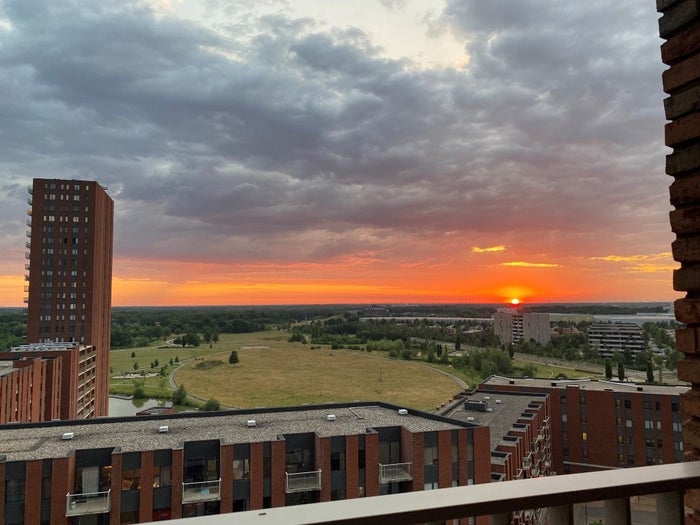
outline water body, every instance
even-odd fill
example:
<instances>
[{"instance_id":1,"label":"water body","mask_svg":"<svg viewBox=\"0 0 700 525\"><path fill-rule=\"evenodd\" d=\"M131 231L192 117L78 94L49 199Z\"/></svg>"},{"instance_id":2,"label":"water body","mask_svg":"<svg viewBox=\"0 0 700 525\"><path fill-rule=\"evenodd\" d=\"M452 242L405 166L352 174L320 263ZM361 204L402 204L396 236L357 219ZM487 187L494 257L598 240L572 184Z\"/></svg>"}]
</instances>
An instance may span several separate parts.
<instances>
[{"instance_id":1,"label":"water body","mask_svg":"<svg viewBox=\"0 0 700 525\"><path fill-rule=\"evenodd\" d=\"M145 398L147 399L125 399L109 396L109 417L120 417L136 415L137 412L154 407L160 407L171 406L171 402L167 400L155 399Z\"/></svg>"}]
</instances>

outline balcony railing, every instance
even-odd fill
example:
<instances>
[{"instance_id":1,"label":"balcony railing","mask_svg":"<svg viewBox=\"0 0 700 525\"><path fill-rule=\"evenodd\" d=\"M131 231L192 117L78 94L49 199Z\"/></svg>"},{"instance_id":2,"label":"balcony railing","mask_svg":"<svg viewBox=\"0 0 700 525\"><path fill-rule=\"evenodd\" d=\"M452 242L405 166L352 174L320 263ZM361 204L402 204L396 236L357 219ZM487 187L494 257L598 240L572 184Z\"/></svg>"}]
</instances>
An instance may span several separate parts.
<instances>
[{"instance_id":1,"label":"balcony railing","mask_svg":"<svg viewBox=\"0 0 700 525\"><path fill-rule=\"evenodd\" d=\"M71 493L66 494L66 517L89 515L106 513L110 511L110 496L111 490L91 493L69 494Z\"/></svg>"},{"instance_id":2,"label":"balcony railing","mask_svg":"<svg viewBox=\"0 0 700 525\"><path fill-rule=\"evenodd\" d=\"M409 481L413 479L411 472L412 462L405 462L407 463L383 464L379 464L379 483L385 483Z\"/></svg>"},{"instance_id":3,"label":"balcony railing","mask_svg":"<svg viewBox=\"0 0 700 525\"><path fill-rule=\"evenodd\" d=\"M194 482L182 483L183 492L182 497L182 504L209 501L216 501L221 499L220 492L221 479L198 482Z\"/></svg>"},{"instance_id":4,"label":"balcony railing","mask_svg":"<svg viewBox=\"0 0 700 525\"><path fill-rule=\"evenodd\" d=\"M235 520L236 525L258 525L262 523L283 523L287 525L313 524L318 525L364 525L376 523L400 525L450 520L475 516L491 516L491 524L506 525L515 513L540 515L551 525L567 525L571 523L585 523L580 504L597 502L605 525L624 525L641 521L630 517L630 500L638 500L637 496L655 495L647 498L656 504L644 509L643 522L660 525L681 525L683 521L683 490L700 487L700 462L692 462L546 477L498 483L489 483L427 491L410 492L386 496L265 509L263 516L259 510L236 513ZM233 522L229 513L199 518L180 519L182 525L225 525Z\"/></svg>"},{"instance_id":5,"label":"balcony railing","mask_svg":"<svg viewBox=\"0 0 700 525\"><path fill-rule=\"evenodd\" d=\"M291 473L285 472L286 476L286 492L289 493L304 492L320 490L322 485L321 470L312 471Z\"/></svg>"}]
</instances>

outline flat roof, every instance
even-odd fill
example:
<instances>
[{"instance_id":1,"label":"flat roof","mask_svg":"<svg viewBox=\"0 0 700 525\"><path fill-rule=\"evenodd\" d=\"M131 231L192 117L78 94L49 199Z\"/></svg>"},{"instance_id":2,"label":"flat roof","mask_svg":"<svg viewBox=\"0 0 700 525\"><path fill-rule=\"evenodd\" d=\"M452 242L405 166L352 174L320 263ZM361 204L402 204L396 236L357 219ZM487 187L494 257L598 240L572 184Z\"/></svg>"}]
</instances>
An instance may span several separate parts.
<instances>
[{"instance_id":1,"label":"flat roof","mask_svg":"<svg viewBox=\"0 0 700 525\"><path fill-rule=\"evenodd\" d=\"M582 379L578 380L566 379L566 380L518 378L512 378L500 376L492 376L480 383L484 386L493 385L501 385L522 386L536 388L548 388L565 389L569 386L576 386L582 389L589 390L602 391L611 390L615 392L634 392L667 395L678 395L691 389L689 385L655 385L613 381Z\"/></svg>"},{"instance_id":2,"label":"flat roof","mask_svg":"<svg viewBox=\"0 0 700 525\"><path fill-rule=\"evenodd\" d=\"M446 415L450 418L490 427L490 450L494 451L528 407L533 402L542 402L545 394L523 393L513 393L491 392L483 390L477 390L466 396L465 402ZM466 401L481 402L491 411L484 411L465 409Z\"/></svg>"},{"instance_id":3,"label":"flat roof","mask_svg":"<svg viewBox=\"0 0 700 525\"><path fill-rule=\"evenodd\" d=\"M359 403L355 404L334 404L274 409L197 413L156 416L140 416L28 424L13 424L0 426L0 451L7 461L66 457L76 450L120 447L123 452L131 452L162 449L180 449L186 441L220 440L224 443L246 443L276 441L285 434L315 433L322 437L365 434L368 429L397 426L403 427L414 433L443 430L451 430L474 426L445 418L409 409L406 415L399 414L397 406L381 403ZM73 432L73 438L69 440L62 439L63 434ZM255 420L256 427L248 427L248 420ZM160 426L168 426L168 432L159 432ZM335 421L326 419L329 414L335 415Z\"/></svg>"}]
</instances>

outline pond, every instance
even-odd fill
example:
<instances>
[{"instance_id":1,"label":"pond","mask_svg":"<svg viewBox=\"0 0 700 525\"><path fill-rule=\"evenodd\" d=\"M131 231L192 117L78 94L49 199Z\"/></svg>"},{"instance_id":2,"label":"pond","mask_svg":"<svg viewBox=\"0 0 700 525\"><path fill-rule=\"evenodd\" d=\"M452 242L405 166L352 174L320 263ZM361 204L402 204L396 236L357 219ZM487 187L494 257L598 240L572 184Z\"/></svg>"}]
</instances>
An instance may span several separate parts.
<instances>
[{"instance_id":1,"label":"pond","mask_svg":"<svg viewBox=\"0 0 700 525\"><path fill-rule=\"evenodd\" d=\"M119 417L136 415L137 412L154 407L163 407L172 405L171 401L167 400L146 398L142 399L126 399L109 396L109 417Z\"/></svg>"}]
</instances>

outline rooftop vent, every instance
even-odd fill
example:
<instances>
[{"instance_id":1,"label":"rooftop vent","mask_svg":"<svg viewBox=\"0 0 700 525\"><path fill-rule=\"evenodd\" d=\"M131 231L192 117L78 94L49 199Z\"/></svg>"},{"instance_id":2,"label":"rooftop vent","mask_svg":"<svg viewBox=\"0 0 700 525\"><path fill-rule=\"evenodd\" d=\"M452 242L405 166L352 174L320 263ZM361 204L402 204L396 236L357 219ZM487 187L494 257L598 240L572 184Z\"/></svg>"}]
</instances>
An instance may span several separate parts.
<instances>
[{"instance_id":1,"label":"rooftop vent","mask_svg":"<svg viewBox=\"0 0 700 525\"><path fill-rule=\"evenodd\" d=\"M169 426L167 425L160 425L158 431L160 433L168 433L169 431Z\"/></svg>"},{"instance_id":2,"label":"rooftop vent","mask_svg":"<svg viewBox=\"0 0 700 525\"><path fill-rule=\"evenodd\" d=\"M398 408L398 414L401 415L408 415L408 410L404 408L400 408L399 410Z\"/></svg>"},{"instance_id":3,"label":"rooftop vent","mask_svg":"<svg viewBox=\"0 0 700 525\"><path fill-rule=\"evenodd\" d=\"M495 402L496 404L500 404L503 402L499 399L496 399Z\"/></svg>"},{"instance_id":4,"label":"rooftop vent","mask_svg":"<svg viewBox=\"0 0 700 525\"><path fill-rule=\"evenodd\" d=\"M328 414L326 417L327 421L335 421L336 419L336 415L334 414Z\"/></svg>"},{"instance_id":5,"label":"rooftop vent","mask_svg":"<svg viewBox=\"0 0 700 525\"><path fill-rule=\"evenodd\" d=\"M74 433L72 432L65 432L64 434L63 432L61 439L64 440L72 440L74 437Z\"/></svg>"},{"instance_id":6,"label":"rooftop vent","mask_svg":"<svg viewBox=\"0 0 700 525\"><path fill-rule=\"evenodd\" d=\"M514 379L510 379L509 382L509 384L513 385L514 383L515 385L515 381Z\"/></svg>"},{"instance_id":7,"label":"rooftop vent","mask_svg":"<svg viewBox=\"0 0 700 525\"><path fill-rule=\"evenodd\" d=\"M256 420L252 419L248 420L247 419L246 426L249 428L253 428L257 426Z\"/></svg>"},{"instance_id":8,"label":"rooftop vent","mask_svg":"<svg viewBox=\"0 0 700 525\"><path fill-rule=\"evenodd\" d=\"M470 416L469 415L466 419L468 420L466 421L474 421L474 417Z\"/></svg>"},{"instance_id":9,"label":"rooftop vent","mask_svg":"<svg viewBox=\"0 0 700 525\"><path fill-rule=\"evenodd\" d=\"M484 396L484 398L482 399L486 400L490 400L490 396Z\"/></svg>"}]
</instances>

